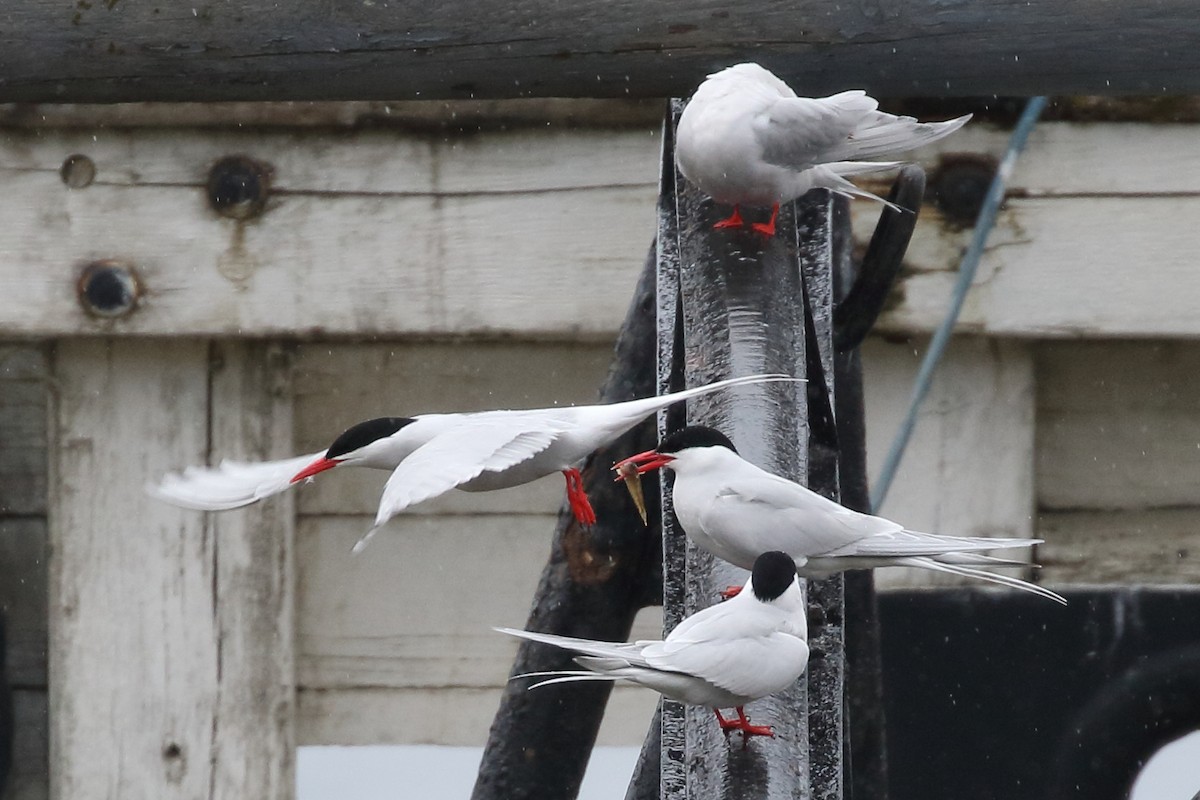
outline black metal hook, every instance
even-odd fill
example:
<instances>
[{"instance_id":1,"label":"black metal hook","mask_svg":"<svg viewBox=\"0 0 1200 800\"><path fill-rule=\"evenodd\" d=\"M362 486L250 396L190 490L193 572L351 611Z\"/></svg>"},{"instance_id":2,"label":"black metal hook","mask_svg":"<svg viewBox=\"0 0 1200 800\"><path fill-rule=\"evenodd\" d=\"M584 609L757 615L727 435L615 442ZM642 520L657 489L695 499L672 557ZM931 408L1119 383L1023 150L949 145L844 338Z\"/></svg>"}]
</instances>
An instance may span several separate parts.
<instances>
[{"instance_id":1,"label":"black metal hook","mask_svg":"<svg viewBox=\"0 0 1200 800\"><path fill-rule=\"evenodd\" d=\"M886 199L905 210L901 211L889 206L884 207L854 283L834 311L834 346L838 352L846 352L859 346L869 332L883 308L895 279L899 272L917 220L925 190L926 174L921 165L909 164L902 168Z\"/></svg>"}]
</instances>

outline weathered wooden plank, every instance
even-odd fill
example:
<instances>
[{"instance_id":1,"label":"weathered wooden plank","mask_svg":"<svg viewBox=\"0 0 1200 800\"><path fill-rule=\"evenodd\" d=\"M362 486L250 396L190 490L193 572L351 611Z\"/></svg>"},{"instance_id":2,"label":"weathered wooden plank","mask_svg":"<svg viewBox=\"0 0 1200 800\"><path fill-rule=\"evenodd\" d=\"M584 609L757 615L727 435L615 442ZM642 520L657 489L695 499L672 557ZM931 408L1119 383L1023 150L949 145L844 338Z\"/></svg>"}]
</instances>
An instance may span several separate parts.
<instances>
[{"instance_id":1,"label":"weathered wooden plank","mask_svg":"<svg viewBox=\"0 0 1200 800\"><path fill-rule=\"evenodd\" d=\"M739 60L759 59L813 93L858 86L896 95L1083 93L1183 93L1197 91L1200 62L1190 46L1197 32L1191 5L1181 0L1154 5L1080 0L1045 9L995 0L954 6L932 3L875 10L800 0L785 7L759 3L732 17L721 3L667 1L635 7L527 0L497 15L477 3L459 2L421 9L341 1L292 7L283 19L272 3L164 8L104 4L66 8L49 0L22 0L11 7L0 44L6 55L0 101L52 101L338 99L558 96L682 96L713 68Z\"/></svg>"},{"instance_id":2,"label":"weathered wooden plank","mask_svg":"<svg viewBox=\"0 0 1200 800\"><path fill-rule=\"evenodd\" d=\"M204 342L126 343L96 339L59 344L56 356L58 446L55 451L50 513L50 651L51 797L58 798L192 798L208 796L212 783L214 706L216 702L218 633L213 616L213 539L206 533L203 516L153 501L140 490L146 478L182 464L203 462L206 452L208 348Z\"/></svg>"},{"instance_id":3,"label":"weathered wooden plank","mask_svg":"<svg viewBox=\"0 0 1200 800\"><path fill-rule=\"evenodd\" d=\"M1183 299L1200 291L1200 279L1192 265L1189 220L1200 214L1200 197L1144 197L1139 199L1095 196L1070 202L1048 198L1009 200L996 225L956 330L996 335L1056 337L1145 336L1195 337L1198 332L1194 312ZM944 311L956 276L949 272L913 274L902 279L898 289L904 301L881 318L881 331L931 330ZM1147 269L1130 270L1130 264L1147 265Z\"/></svg>"},{"instance_id":4,"label":"weathered wooden plank","mask_svg":"<svg viewBox=\"0 0 1200 800\"><path fill-rule=\"evenodd\" d=\"M14 686L46 688L47 611L46 524L44 517L7 519L0 517L0 608L4 616L6 663L5 668L8 682Z\"/></svg>"},{"instance_id":5,"label":"weathered wooden plank","mask_svg":"<svg viewBox=\"0 0 1200 800\"><path fill-rule=\"evenodd\" d=\"M584 190L582 202L564 203L559 192L444 196L422 195L387 197L351 194L287 197L252 225L223 220L204 209L200 192L192 188L110 186L63 194L48 207L27 203L0 204L8 224L0 233L0 252L8 253L0 315L5 333L45 337L62 333L265 335L513 333L576 338L610 337L636 275L637 252L649 236L648 221L638 213L647 190L639 187ZM119 320L89 317L74 295L81 266L96 258L117 258L134 265L145 293L137 310ZM16 175L10 183L10 199L46 180L38 175ZM169 220L155 237L143 236L147 220ZM458 236L461 219L487 236ZM560 254L575 253L569 268Z\"/></svg>"},{"instance_id":6,"label":"weathered wooden plank","mask_svg":"<svg viewBox=\"0 0 1200 800\"><path fill-rule=\"evenodd\" d=\"M1038 418L1036 472L1038 507L1044 510L1136 509L1196 506L1195 484L1200 477L1200 378L1200 346L1192 342L1149 341L1145 342L1082 342L1040 343L1035 349Z\"/></svg>"},{"instance_id":7,"label":"weathered wooden plank","mask_svg":"<svg viewBox=\"0 0 1200 800\"><path fill-rule=\"evenodd\" d=\"M298 541L298 681L306 688L345 688L357 686L433 687L448 686L501 686L516 646L490 629L494 624L521 627L544 561L554 514L496 517L399 515L360 557L351 556L350 548L371 525L372 516L301 518ZM479 591L457 592L453 602L430 603L428 599L445 595L449 569L454 570L454 586L479 587Z\"/></svg>"},{"instance_id":8,"label":"weathered wooden plank","mask_svg":"<svg viewBox=\"0 0 1200 800\"><path fill-rule=\"evenodd\" d=\"M202 462L215 446L232 455L261 459L291 446L287 365L270 346L236 345L221 349L213 362L207 342L121 341L94 339L59 343L56 355L57 431L51 501L50 670L52 797L262 797L282 800L293 795L290 505L285 501L215 519L152 500L141 489L147 479L184 464Z\"/></svg>"},{"instance_id":9,"label":"weathered wooden plank","mask_svg":"<svg viewBox=\"0 0 1200 800\"><path fill-rule=\"evenodd\" d=\"M48 388L46 358L44 348L25 345L0 345L0 515L44 515L46 510L46 480L47 460L46 441Z\"/></svg>"},{"instance_id":10,"label":"weathered wooden plank","mask_svg":"<svg viewBox=\"0 0 1200 800\"><path fill-rule=\"evenodd\" d=\"M881 514L915 529L955 535L1020 537L1032 535L1034 432L1033 362L1028 344L971 337L956 337L949 346L919 416L912 439ZM867 450L870 476L876 475L906 406L925 342L891 343L869 338L862 348L867 424ZM953 585L963 581L922 570L890 568L875 571L878 586ZM1007 555L1022 558L1018 550Z\"/></svg>"},{"instance_id":11,"label":"weathered wooden plank","mask_svg":"<svg viewBox=\"0 0 1200 800\"><path fill-rule=\"evenodd\" d=\"M295 384L296 452L313 452L329 445L337 434L354 423L374 417L501 408L524 408L597 402L596 387L602 384L612 357L611 342L569 344L545 342L462 341L456 342L324 343L305 344L298 347ZM510 490L479 493L451 492L404 512L410 514L556 514L562 502L563 479L559 474ZM336 470L295 491L301 514L375 514L387 473L367 470Z\"/></svg>"},{"instance_id":12,"label":"weathered wooden plank","mask_svg":"<svg viewBox=\"0 0 1200 800\"><path fill-rule=\"evenodd\" d=\"M1098 511L1038 512L1037 532L1047 540L1039 546L1037 557L1043 565L1042 578L1046 583L1195 585L1200 579L1200 564L1195 556L1200 550L1200 508L1182 508L1138 511Z\"/></svg>"},{"instance_id":13,"label":"weathered wooden plank","mask_svg":"<svg viewBox=\"0 0 1200 800\"><path fill-rule=\"evenodd\" d=\"M634 279L640 243L650 236L653 166L658 140L650 130L493 132L465 136L371 131L336 133L114 130L23 132L0 146L0 165L11 188L0 201L7 225L0 233L0 330L23 337L103 332L116 334L343 335L513 334L563 339L601 339L613 335ZM1197 336L1188 298L1198 289L1187 232L1200 204L1193 125L1047 123L1039 127L1014 176L1008 209L1002 214L961 322L962 330L1019 336ZM927 208L906 259L908 270L882 323L890 332L930 331L941 317L968 232L943 223L935 208ZM249 224L220 219L206 208L201 187L210 163L238 151L270 162L277 191L264 216ZM82 264L99 257L124 257L140 271L147 293L139 309L121 321L88 318L74 298L73 283ZM917 152L937 185L939 159L959 153L997 153L1005 132L973 125L938 146ZM86 189L66 189L57 172L65 156L85 152L97 163L97 181ZM852 204L862 239L873 226L877 203ZM148 220L155 220L155 237L143 236Z\"/></svg>"},{"instance_id":14,"label":"weathered wooden plank","mask_svg":"<svg viewBox=\"0 0 1200 800\"><path fill-rule=\"evenodd\" d=\"M306 689L370 687L421 688L503 686L517 644L492 632L491 626L522 627L549 545L546 531L554 526L555 514L511 515L492 517L476 515L400 515L372 543L362 557L351 557L350 548L371 524L373 516L302 518L299 526L297 619L299 643L298 681ZM453 602L430 604L427 599L445 594L447 570L454 568L456 585L482 587L456 595ZM643 638L659 635L653 613L634 632Z\"/></svg>"},{"instance_id":15,"label":"weathered wooden plank","mask_svg":"<svg viewBox=\"0 0 1200 800\"><path fill-rule=\"evenodd\" d=\"M484 743L503 688L497 686L482 688L453 687L400 689L364 687L333 690L300 689L298 699L298 741L301 746L328 745L429 744L478 747ZM597 746L636 746L656 708L656 694L637 687L619 685L613 688L596 741ZM571 687L548 688L547 691L569 692ZM657 638L661 632L645 630L649 638Z\"/></svg>"},{"instance_id":16,"label":"weathered wooden plank","mask_svg":"<svg viewBox=\"0 0 1200 800\"><path fill-rule=\"evenodd\" d=\"M15 727L11 765L3 795L6 800L46 800L49 796L49 720L47 690L43 688L15 688L12 693L13 722Z\"/></svg>"},{"instance_id":17,"label":"weathered wooden plank","mask_svg":"<svg viewBox=\"0 0 1200 800\"><path fill-rule=\"evenodd\" d=\"M62 188L60 170L65 157L76 152L87 156L97 169L90 187L158 185L204 187L209 168L220 158L233 154L245 154L272 166L271 189L283 193L456 194L511 193L636 185L652 186L657 137L653 127L628 131L573 127L471 132L429 132L421 130L303 130L247 131L238 127L197 126L186 130L166 128L9 129L0 148L0 163L6 173L35 174Z\"/></svg>"},{"instance_id":18,"label":"weathered wooden plank","mask_svg":"<svg viewBox=\"0 0 1200 800\"><path fill-rule=\"evenodd\" d=\"M295 794L295 680L294 503L287 497L229 514L209 515L209 533L214 543L213 609L219 637L210 798L235 800L253 796L271 800L286 800ZM291 456L292 452L291 354L277 344L232 342L213 346L210 391L210 452L243 461Z\"/></svg>"}]
</instances>

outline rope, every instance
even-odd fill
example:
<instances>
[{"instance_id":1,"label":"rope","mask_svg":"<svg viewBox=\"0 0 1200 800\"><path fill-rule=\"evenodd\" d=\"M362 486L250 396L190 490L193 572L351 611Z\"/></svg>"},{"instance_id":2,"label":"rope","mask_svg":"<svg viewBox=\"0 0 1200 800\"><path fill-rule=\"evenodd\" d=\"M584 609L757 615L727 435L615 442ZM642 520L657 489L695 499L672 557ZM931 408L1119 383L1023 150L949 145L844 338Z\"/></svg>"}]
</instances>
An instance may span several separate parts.
<instances>
[{"instance_id":1,"label":"rope","mask_svg":"<svg viewBox=\"0 0 1200 800\"><path fill-rule=\"evenodd\" d=\"M962 260L949 309L933 336L916 378L906 415L896 434L872 493L871 508L877 512L883 503L897 471L916 423L918 411L931 385L935 369L943 354L975 276L980 259L1004 197L1005 188L1014 168L1017 159L1047 102L1045 95L1030 98L1012 134L1005 153L993 178L979 213L970 244Z\"/></svg>"}]
</instances>

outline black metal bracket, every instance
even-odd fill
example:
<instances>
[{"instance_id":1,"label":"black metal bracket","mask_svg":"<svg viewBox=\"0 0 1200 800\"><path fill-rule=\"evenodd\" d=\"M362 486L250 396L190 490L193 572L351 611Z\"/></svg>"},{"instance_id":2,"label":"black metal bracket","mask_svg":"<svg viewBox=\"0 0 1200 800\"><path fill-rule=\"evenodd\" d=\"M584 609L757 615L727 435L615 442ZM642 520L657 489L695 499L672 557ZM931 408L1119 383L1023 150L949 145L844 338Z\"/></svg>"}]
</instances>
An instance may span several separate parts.
<instances>
[{"instance_id":1,"label":"black metal bracket","mask_svg":"<svg viewBox=\"0 0 1200 800\"><path fill-rule=\"evenodd\" d=\"M903 210L885 206L874 231L856 278L846 295L837 305L834 314L834 346L838 352L846 352L858 347L863 341L884 308L893 284L902 267L904 256L915 228L926 186L926 176L922 166L911 164L902 168L888 195L888 200Z\"/></svg>"}]
</instances>

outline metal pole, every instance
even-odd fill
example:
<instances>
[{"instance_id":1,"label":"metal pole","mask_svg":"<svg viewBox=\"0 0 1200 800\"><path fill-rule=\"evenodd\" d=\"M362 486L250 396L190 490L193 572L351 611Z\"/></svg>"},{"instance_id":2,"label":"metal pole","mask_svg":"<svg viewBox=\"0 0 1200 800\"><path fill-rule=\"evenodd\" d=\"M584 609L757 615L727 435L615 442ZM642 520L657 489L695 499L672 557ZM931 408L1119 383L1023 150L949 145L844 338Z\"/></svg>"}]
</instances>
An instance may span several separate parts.
<instances>
[{"instance_id":1,"label":"metal pole","mask_svg":"<svg viewBox=\"0 0 1200 800\"><path fill-rule=\"evenodd\" d=\"M718 209L674 172L671 133L682 104L676 101L665 129L659 236L659 392L680 384L696 385L736 374L783 372L811 378L809 386L771 384L689 402L686 420L712 425L728 433L745 457L781 475L803 481L812 477L824 491L836 494L836 437L832 413L832 270L835 248L834 204L828 192L813 192L795 207L781 209L776 237L766 239L752 232L713 232ZM775 726L776 738L755 740L746 749L722 736L710 711L664 701L661 728L661 798L842 798L841 582L835 579L814 587L811 601L819 606L813 640L818 653L808 675L788 691L752 704L747 710L756 722ZM746 573L689 544L669 510L669 492L664 489L664 627L668 630L686 615L718 601L718 590L743 581ZM814 444L823 452L820 474L811 471L810 450ZM662 419L660 429L678 426L679 420Z\"/></svg>"}]
</instances>

